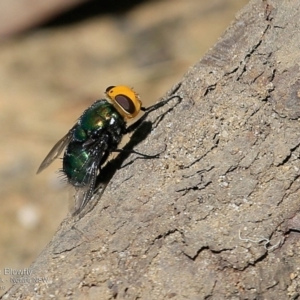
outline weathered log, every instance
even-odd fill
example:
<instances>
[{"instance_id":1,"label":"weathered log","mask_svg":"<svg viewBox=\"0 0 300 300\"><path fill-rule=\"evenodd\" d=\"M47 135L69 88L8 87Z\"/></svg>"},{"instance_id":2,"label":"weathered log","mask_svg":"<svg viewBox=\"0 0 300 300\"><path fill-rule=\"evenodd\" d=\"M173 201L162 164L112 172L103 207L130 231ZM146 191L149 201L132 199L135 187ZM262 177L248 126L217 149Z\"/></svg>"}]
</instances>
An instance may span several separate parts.
<instances>
[{"instance_id":1,"label":"weathered log","mask_svg":"<svg viewBox=\"0 0 300 300\"><path fill-rule=\"evenodd\" d=\"M299 274L300 186L300 123L300 77L299 73L300 49L300 2L275 0L271 1L254 0L247 5L211 51L185 75L175 93L183 100L174 99L151 115L152 131L135 149L142 153L155 154L165 149L158 159L137 159L137 155L130 155L123 162L123 167L117 171L94 209L79 220L67 219L60 227L50 243L32 265L32 278L47 278L47 282L17 283L2 297L11 299L31 297L45 299L59 298L74 299L207 299L294 299L299 296Z\"/></svg>"}]
</instances>

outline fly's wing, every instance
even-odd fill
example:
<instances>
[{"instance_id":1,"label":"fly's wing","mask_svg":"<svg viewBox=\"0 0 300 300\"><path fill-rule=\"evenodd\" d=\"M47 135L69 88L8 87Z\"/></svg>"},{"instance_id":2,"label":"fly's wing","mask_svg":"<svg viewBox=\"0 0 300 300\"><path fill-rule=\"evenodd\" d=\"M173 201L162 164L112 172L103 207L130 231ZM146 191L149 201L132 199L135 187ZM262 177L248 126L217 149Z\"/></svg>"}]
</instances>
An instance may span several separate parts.
<instances>
[{"instance_id":1,"label":"fly's wing","mask_svg":"<svg viewBox=\"0 0 300 300\"><path fill-rule=\"evenodd\" d=\"M94 143L88 146L88 151L89 155L87 160L83 166L86 171L85 178L86 185L81 187L75 187L74 204L70 207L70 211L73 216L78 215L85 207L94 194L95 190L96 181L98 174L98 169L100 172L100 167L101 161L104 156L106 152L103 146L105 145L101 145ZM76 176L74 179L76 180ZM87 151L87 149L84 150Z\"/></svg>"},{"instance_id":2,"label":"fly's wing","mask_svg":"<svg viewBox=\"0 0 300 300\"><path fill-rule=\"evenodd\" d=\"M93 195L96 181L97 175L98 166L94 162L89 170L88 169L87 176L88 184L82 187L75 187L75 191L73 207L70 207L70 210L73 216L74 216L80 213L86 205Z\"/></svg>"},{"instance_id":3,"label":"fly's wing","mask_svg":"<svg viewBox=\"0 0 300 300\"><path fill-rule=\"evenodd\" d=\"M79 189L80 190L76 189L75 196L73 192L70 197L69 206L69 210L71 213L73 217L78 217L79 219L83 217L85 214L89 212L96 206L97 202L102 196L108 184L108 182L104 182L96 186L91 190L92 194L88 195L88 190L83 188ZM93 199L94 197L95 195L95 199Z\"/></svg>"},{"instance_id":4,"label":"fly's wing","mask_svg":"<svg viewBox=\"0 0 300 300\"><path fill-rule=\"evenodd\" d=\"M64 137L57 142L45 158L41 164L37 171L37 175L38 174L41 172L51 164L61 153L66 146L70 141L72 138L72 131L69 131Z\"/></svg>"}]
</instances>

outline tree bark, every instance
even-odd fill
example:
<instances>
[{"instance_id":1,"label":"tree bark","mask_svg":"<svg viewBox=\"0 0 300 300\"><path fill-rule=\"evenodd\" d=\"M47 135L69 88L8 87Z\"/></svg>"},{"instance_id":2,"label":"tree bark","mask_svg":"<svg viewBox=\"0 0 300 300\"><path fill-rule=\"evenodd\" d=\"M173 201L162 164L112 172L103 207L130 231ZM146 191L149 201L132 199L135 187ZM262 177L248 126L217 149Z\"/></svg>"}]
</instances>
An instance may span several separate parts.
<instances>
[{"instance_id":1,"label":"tree bark","mask_svg":"<svg viewBox=\"0 0 300 300\"><path fill-rule=\"evenodd\" d=\"M149 155L163 151L159 159L139 159L134 153L126 158L121 169L117 171L95 208L78 220L69 218L63 222L50 243L32 265L29 283L16 283L2 298L25 299L29 297L45 299L61 298L72 299L261 299L297 299L300 291L299 271L300 191L300 123L300 77L299 72L300 50L300 1L254 0L247 5L211 51L185 75L172 95L178 95L183 100L174 99L147 117L152 123L152 131L135 150ZM46 277L47 281L33 282Z\"/></svg>"}]
</instances>

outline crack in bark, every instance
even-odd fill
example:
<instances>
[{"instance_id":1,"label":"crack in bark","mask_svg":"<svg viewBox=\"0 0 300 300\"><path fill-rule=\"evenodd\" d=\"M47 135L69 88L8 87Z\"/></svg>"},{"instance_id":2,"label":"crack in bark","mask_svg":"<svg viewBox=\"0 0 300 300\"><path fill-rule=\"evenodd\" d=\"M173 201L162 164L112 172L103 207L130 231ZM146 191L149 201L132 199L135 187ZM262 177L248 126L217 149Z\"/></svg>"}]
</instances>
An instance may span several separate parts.
<instances>
[{"instance_id":1,"label":"crack in bark","mask_svg":"<svg viewBox=\"0 0 300 300\"><path fill-rule=\"evenodd\" d=\"M204 189L213 182L209 180L209 181L206 182L201 185L201 180L199 183L192 186L183 188L182 189L174 190L177 192L185 192L181 195L183 196L187 194L190 190L197 190L199 191Z\"/></svg>"},{"instance_id":2,"label":"crack in bark","mask_svg":"<svg viewBox=\"0 0 300 300\"><path fill-rule=\"evenodd\" d=\"M187 169L189 168L203 159L214 149L218 147L219 141L219 137L217 137L218 133L216 133L213 138L213 140L216 136L215 144L212 145L204 154L197 158L191 163L188 165L183 166L182 169Z\"/></svg>"},{"instance_id":3,"label":"crack in bark","mask_svg":"<svg viewBox=\"0 0 300 300\"><path fill-rule=\"evenodd\" d=\"M297 145L292 148L290 148L290 154L285 157L281 162L276 165L276 167L282 166L289 162L289 161L293 154L298 148L300 145L300 141Z\"/></svg>"},{"instance_id":4,"label":"crack in bark","mask_svg":"<svg viewBox=\"0 0 300 300\"><path fill-rule=\"evenodd\" d=\"M193 256L190 255L183 251L182 252L186 257L193 261L195 261L199 255L203 250L209 250L209 247L208 246L204 246L202 247L197 250L195 255Z\"/></svg>"},{"instance_id":5,"label":"crack in bark","mask_svg":"<svg viewBox=\"0 0 300 300\"><path fill-rule=\"evenodd\" d=\"M197 175L200 175L207 172L212 171L210 170L214 169L214 166L212 166L206 169L199 170L192 174L188 175L182 175L182 178L190 178Z\"/></svg>"},{"instance_id":6,"label":"crack in bark","mask_svg":"<svg viewBox=\"0 0 300 300\"><path fill-rule=\"evenodd\" d=\"M212 84L206 87L205 91L203 96L205 97L207 94L216 89L217 83L213 84Z\"/></svg>"},{"instance_id":7,"label":"crack in bark","mask_svg":"<svg viewBox=\"0 0 300 300\"><path fill-rule=\"evenodd\" d=\"M252 56L258 49L262 43L265 35L266 35L267 31L272 27L269 25L267 25L261 36L259 40L248 52L245 56L243 60L243 61L240 62L240 66L238 68L240 69L241 65L243 68L238 76L237 75L236 81L240 81L240 80L245 72L247 71L247 64Z\"/></svg>"}]
</instances>

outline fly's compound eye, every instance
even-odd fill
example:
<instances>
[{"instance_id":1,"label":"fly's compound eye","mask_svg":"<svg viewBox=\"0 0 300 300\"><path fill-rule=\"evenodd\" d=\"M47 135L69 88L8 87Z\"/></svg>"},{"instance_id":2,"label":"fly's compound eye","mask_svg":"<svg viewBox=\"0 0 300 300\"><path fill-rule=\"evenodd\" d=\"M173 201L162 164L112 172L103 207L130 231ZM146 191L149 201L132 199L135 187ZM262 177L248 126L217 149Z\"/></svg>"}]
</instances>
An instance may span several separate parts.
<instances>
[{"instance_id":1,"label":"fly's compound eye","mask_svg":"<svg viewBox=\"0 0 300 300\"><path fill-rule=\"evenodd\" d=\"M107 88L105 93L109 97L112 102L114 106L123 117L127 119L131 119L135 117L140 111L142 104L140 100L138 95L136 94L134 90L126 86L111 86Z\"/></svg>"},{"instance_id":2,"label":"fly's compound eye","mask_svg":"<svg viewBox=\"0 0 300 300\"><path fill-rule=\"evenodd\" d=\"M125 95L120 95L122 94L115 96L115 101L117 102L119 106L123 108L123 110L132 115L133 114L135 113L136 109L136 108L133 102L130 98Z\"/></svg>"}]
</instances>

